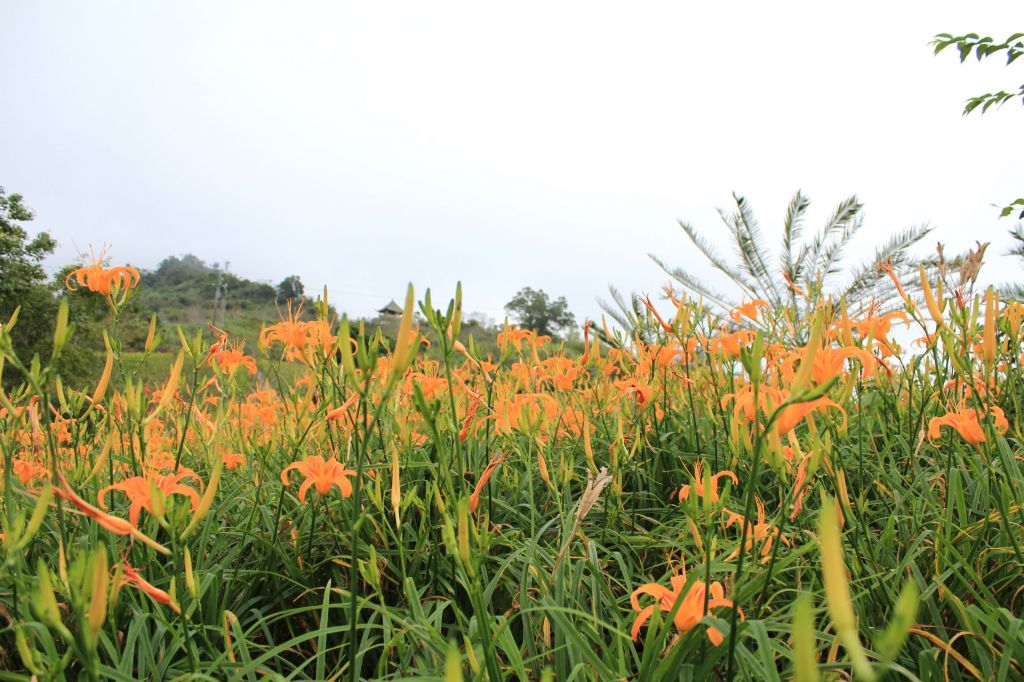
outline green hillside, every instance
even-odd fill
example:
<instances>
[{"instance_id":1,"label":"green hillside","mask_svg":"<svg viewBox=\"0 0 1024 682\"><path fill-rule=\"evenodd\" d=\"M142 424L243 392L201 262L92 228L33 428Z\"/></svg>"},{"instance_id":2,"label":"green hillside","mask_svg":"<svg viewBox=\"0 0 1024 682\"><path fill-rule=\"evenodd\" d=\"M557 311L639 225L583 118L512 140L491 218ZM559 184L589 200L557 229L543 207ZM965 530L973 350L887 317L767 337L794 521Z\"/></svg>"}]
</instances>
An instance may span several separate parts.
<instances>
[{"instance_id":1,"label":"green hillside","mask_svg":"<svg viewBox=\"0 0 1024 682\"><path fill-rule=\"evenodd\" d=\"M208 340L212 338L211 323L225 330L234 338L244 339L249 352L259 357L258 338L262 326L278 321L286 313L289 299L294 299L293 309L301 302L301 319L312 319L316 313L316 301L304 293L304 286L298 276L290 276L277 286L251 280L208 263L191 254L166 257L154 270L141 270L141 282L123 317L122 328L127 364L138 363L141 359L149 320L155 313L161 340L158 350L146 362L143 376L154 382L164 375L179 347L177 327L191 338L200 328ZM103 342L85 326L88 318L110 316L98 298L86 292L74 292L69 296L73 310L77 309L82 342L99 350ZM468 318L464 324L460 339L468 345L470 336L482 354L497 356L497 329ZM393 314L352 320L354 330L363 323L367 334L374 335L379 331L388 341L396 336L399 318ZM329 314L333 320L339 318L341 313L332 307Z\"/></svg>"},{"instance_id":2,"label":"green hillside","mask_svg":"<svg viewBox=\"0 0 1024 682\"><path fill-rule=\"evenodd\" d=\"M139 293L133 301L133 312L147 319L155 312L161 328L173 328L179 325L191 332L212 322L254 344L264 321L271 323L280 318L279 310L286 307L288 298L295 298L302 303L302 317L308 319L315 315L315 303L303 294L301 282L297 277L290 277L277 287L265 283L253 281L208 264L190 254L178 258L173 256L163 260L155 270L143 270Z\"/></svg>"}]
</instances>

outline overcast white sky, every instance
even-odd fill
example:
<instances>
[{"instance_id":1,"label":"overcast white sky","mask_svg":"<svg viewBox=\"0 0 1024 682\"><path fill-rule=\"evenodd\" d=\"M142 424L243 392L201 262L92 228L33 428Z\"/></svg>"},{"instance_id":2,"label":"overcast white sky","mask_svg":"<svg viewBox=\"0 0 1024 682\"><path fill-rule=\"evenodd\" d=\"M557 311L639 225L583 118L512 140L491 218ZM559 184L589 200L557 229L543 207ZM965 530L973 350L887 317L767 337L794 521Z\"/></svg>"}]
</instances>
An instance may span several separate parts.
<instances>
[{"instance_id":1,"label":"overcast white sky","mask_svg":"<svg viewBox=\"0 0 1024 682\"><path fill-rule=\"evenodd\" d=\"M518 288L529 285L567 298L579 319L595 313L608 284L654 294L668 278L645 255L650 251L720 282L693 250L676 219L705 227L725 251L729 244L713 209L730 205L732 190L747 195L774 247L780 240L785 205L799 187L812 197L811 232L844 197L857 192L866 207L866 224L851 255L864 257L893 230L927 221L950 250L991 240L988 280L1022 279L1021 262L1003 257L1012 223L991 206L1024 195L1024 108L1016 101L984 116L961 117L963 101L973 94L1020 86L1024 64L993 59L960 65L952 52L933 58L928 41L935 32L988 32L1000 39L1024 27L1024 3L1014 2L534 3L149 2L0 2L0 185L23 194L38 216L33 227L50 231L61 243L54 268L94 245L111 244L111 260L152 268L166 255L190 252L210 262L227 260L239 275L276 282L295 272L314 291L326 283L338 308L359 315L401 296L408 280L444 299L462 279L467 308L497 316Z\"/></svg>"}]
</instances>

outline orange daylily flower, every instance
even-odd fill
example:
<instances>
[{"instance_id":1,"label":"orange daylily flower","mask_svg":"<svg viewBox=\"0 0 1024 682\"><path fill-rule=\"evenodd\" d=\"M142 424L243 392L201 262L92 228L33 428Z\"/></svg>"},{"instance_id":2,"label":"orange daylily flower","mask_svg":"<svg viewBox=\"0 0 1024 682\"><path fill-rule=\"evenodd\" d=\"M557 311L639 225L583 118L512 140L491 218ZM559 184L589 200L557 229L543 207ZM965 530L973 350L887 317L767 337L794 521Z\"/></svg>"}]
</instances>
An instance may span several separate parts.
<instances>
[{"instance_id":1,"label":"orange daylily flower","mask_svg":"<svg viewBox=\"0 0 1024 682\"><path fill-rule=\"evenodd\" d=\"M287 310L287 316L283 316L280 322L264 328L259 334L259 344L261 348L267 348L277 341L283 344L285 359L309 361L310 351L315 348L328 349L333 345L335 338L330 332L330 325L322 320L302 321L300 317L302 307L301 303L293 312L290 301Z\"/></svg>"},{"instance_id":2,"label":"orange daylily flower","mask_svg":"<svg viewBox=\"0 0 1024 682\"><path fill-rule=\"evenodd\" d=\"M354 491L348 477L354 476L356 472L348 469L333 458L326 460L316 455L312 455L300 462L296 462L289 465L281 472L281 480L285 486L289 485L289 472L296 469L307 478L298 489L298 498L303 504L309 488L315 485L317 493L322 497L328 494L333 486L337 486L343 498L351 496Z\"/></svg>"},{"instance_id":3,"label":"orange daylily flower","mask_svg":"<svg viewBox=\"0 0 1024 682\"><path fill-rule=\"evenodd\" d=\"M966 398L976 394L979 398L986 399L990 393L994 396L999 395L999 387L996 376L989 376L987 383L984 374L977 372L972 378L959 376L946 382L942 387L946 390L951 390L961 394L961 391Z\"/></svg>"},{"instance_id":4,"label":"orange daylily flower","mask_svg":"<svg viewBox=\"0 0 1024 682\"><path fill-rule=\"evenodd\" d=\"M215 363L216 367L231 377L240 366L247 369L251 375L255 375L257 371L255 358L244 355L244 341L241 340L233 344L229 342L227 333L215 327L211 323L210 327L218 337L217 341L210 346L204 361Z\"/></svg>"},{"instance_id":5,"label":"orange daylily flower","mask_svg":"<svg viewBox=\"0 0 1024 682\"><path fill-rule=\"evenodd\" d=\"M759 498L755 497L757 512L757 523L750 523L751 527L746 539L746 551L751 552L755 543L762 543L760 554L762 558L767 557L773 545L774 540L778 538L784 545L791 546L790 540L780 533L777 527L766 521L764 504ZM726 510L728 518L726 524L727 528L735 524L740 524L741 537L744 525L744 515ZM738 556L740 549L738 546L726 559L731 560Z\"/></svg>"},{"instance_id":6,"label":"orange daylily flower","mask_svg":"<svg viewBox=\"0 0 1024 682\"><path fill-rule=\"evenodd\" d=\"M176 494L188 497L191 501L191 507L194 512L199 502L199 491L180 482L189 479L199 480L198 475L190 469L182 466L176 474L164 474L153 472L146 476L135 476L105 487L98 492L98 501L101 509L107 510L105 497L111 490L123 492L130 499L129 520L137 529L140 514L143 508L152 515L154 511L154 491L159 492L164 499Z\"/></svg>"},{"instance_id":7,"label":"orange daylily flower","mask_svg":"<svg viewBox=\"0 0 1024 682\"><path fill-rule=\"evenodd\" d=\"M662 345L654 344L646 346L640 344L637 349L638 356L637 365L648 366L652 362L660 368L668 367L676 363L683 365L689 364L698 345L697 339L691 338L686 341L685 347L677 343Z\"/></svg>"},{"instance_id":8,"label":"orange daylily flower","mask_svg":"<svg viewBox=\"0 0 1024 682\"><path fill-rule=\"evenodd\" d=\"M860 379L867 379L874 375L879 360L868 351L856 346L837 348L826 346L817 350L812 363L811 376L816 384L825 384L835 376L845 374L845 365L848 360L855 359L859 361L862 367ZM803 352L798 352L789 356L783 365L783 371L790 379L794 375L793 366L796 362L802 360Z\"/></svg>"},{"instance_id":9,"label":"orange daylily flower","mask_svg":"<svg viewBox=\"0 0 1024 682\"><path fill-rule=\"evenodd\" d=\"M846 413L843 408L828 397L823 396L814 400L790 405L784 408L776 420L775 427L780 435L788 433L809 415L815 411L821 409L833 408L842 412L844 428L846 423Z\"/></svg>"},{"instance_id":10,"label":"orange daylily flower","mask_svg":"<svg viewBox=\"0 0 1024 682\"><path fill-rule=\"evenodd\" d=\"M412 395L417 385L425 398L429 400L440 394L442 395L448 390L448 384L446 379L442 377L430 376L420 372L414 372L409 374L403 389L407 394Z\"/></svg>"},{"instance_id":11,"label":"orange daylily flower","mask_svg":"<svg viewBox=\"0 0 1024 682\"><path fill-rule=\"evenodd\" d=\"M634 396L639 406L643 406L650 402L653 395L653 387L647 383L641 382L634 378L626 378L615 382L616 387L621 391L624 396Z\"/></svg>"},{"instance_id":12,"label":"orange daylily flower","mask_svg":"<svg viewBox=\"0 0 1024 682\"><path fill-rule=\"evenodd\" d=\"M902 310L898 310L877 316L874 310L865 318L853 322L853 326L861 339L869 337L879 341L886 342L894 320L899 319L909 327L910 323L908 316Z\"/></svg>"},{"instance_id":13,"label":"orange daylily flower","mask_svg":"<svg viewBox=\"0 0 1024 682\"><path fill-rule=\"evenodd\" d=\"M225 451L222 455L222 460L226 469L233 470L240 466L244 467L246 464L246 459L244 455L240 453L230 452Z\"/></svg>"},{"instance_id":14,"label":"orange daylily flower","mask_svg":"<svg viewBox=\"0 0 1024 682\"><path fill-rule=\"evenodd\" d=\"M694 465L693 474L693 484L684 484L678 494L678 499L681 503L690 496L691 492L699 497L707 496L712 503L719 502L718 488L720 479L724 477L730 479L734 485L738 485L738 478L734 472L728 470L724 470L709 477L709 486L707 490L704 489L704 466L702 461L698 460Z\"/></svg>"},{"instance_id":15,"label":"orange daylily flower","mask_svg":"<svg viewBox=\"0 0 1024 682\"><path fill-rule=\"evenodd\" d=\"M640 586L631 594L631 605L638 613L631 630L632 637L636 642L640 630L658 608L667 616L679 602L673 621L681 636L693 628L713 609L726 607L735 608L732 600L725 598L724 589L720 582L715 581L708 585L698 578L686 589L687 579L685 566L681 564L681 574L670 577L671 590L657 583L648 583ZM725 637L715 627L709 627L706 632L709 639L715 646L720 645ZM657 600L654 604L641 608L638 597L646 594ZM742 620L742 610L739 614Z\"/></svg>"},{"instance_id":16,"label":"orange daylily flower","mask_svg":"<svg viewBox=\"0 0 1024 682\"><path fill-rule=\"evenodd\" d=\"M54 494L69 502L85 515L97 523L106 530L118 535L130 535L133 539L137 539L163 554L170 554L170 550L158 543L139 531L134 525L123 519L110 515L88 503L72 490L62 472L57 472L62 486L53 488Z\"/></svg>"},{"instance_id":17,"label":"orange daylily flower","mask_svg":"<svg viewBox=\"0 0 1024 682\"><path fill-rule=\"evenodd\" d=\"M76 269L69 273L64 281L67 289L73 291L80 288L86 288L90 291L96 292L109 297L112 290L136 288L141 280L141 275L136 268L129 266L120 266L108 268L103 268L103 252L98 257L94 255L92 263ZM72 284L73 279L77 286Z\"/></svg>"},{"instance_id":18,"label":"orange daylily flower","mask_svg":"<svg viewBox=\"0 0 1024 682\"><path fill-rule=\"evenodd\" d=\"M774 427L779 435L783 435L791 431L812 412L819 409L834 408L843 413L845 426L846 413L842 407L826 396L823 396L814 400L790 405L784 408L776 419ZM735 401L734 416L739 419L741 412L748 422L753 422L755 418L754 392L752 385L746 385L735 393L728 394L720 401L723 406L731 400ZM761 412L762 418L766 419L775 409L789 398L789 393L784 390L762 385L759 392L758 406Z\"/></svg>"},{"instance_id":19,"label":"orange daylily flower","mask_svg":"<svg viewBox=\"0 0 1024 682\"><path fill-rule=\"evenodd\" d=\"M500 349L504 352L510 344L514 346L517 351L521 351L523 341L527 341L532 345L538 345L544 343L550 342L551 336L539 336L535 331L523 329L517 329L506 325L502 332L497 335L497 342Z\"/></svg>"},{"instance_id":20,"label":"orange daylily flower","mask_svg":"<svg viewBox=\"0 0 1024 682\"><path fill-rule=\"evenodd\" d=\"M979 412L972 408L966 408L955 412L950 412L943 416L933 418L929 421L928 432L929 439L933 441L941 436L941 426L947 426L957 431L967 442L975 445L986 442L984 431L979 419ZM990 413L993 421L993 425L997 433L1005 434L1008 429L1008 422L1002 409L993 405Z\"/></svg>"},{"instance_id":21,"label":"orange daylily flower","mask_svg":"<svg viewBox=\"0 0 1024 682\"><path fill-rule=\"evenodd\" d=\"M12 471L22 485L27 486L35 480L39 478L49 478L49 469L38 462L29 459L19 458L12 463Z\"/></svg>"},{"instance_id":22,"label":"orange daylily flower","mask_svg":"<svg viewBox=\"0 0 1024 682\"><path fill-rule=\"evenodd\" d=\"M729 401L734 401L734 416L739 418L741 411L748 422L753 422L756 415L753 385L747 384L734 393L727 394L721 399L720 403L723 408ZM786 399L787 395L786 391L769 386L761 386L759 390L758 406L762 414L766 413L771 405L779 405Z\"/></svg>"},{"instance_id":23,"label":"orange daylily flower","mask_svg":"<svg viewBox=\"0 0 1024 682\"><path fill-rule=\"evenodd\" d=\"M752 330L741 330L730 334L724 334L716 337L712 337L708 342L708 350L712 353L721 353L735 357L739 357L741 348L752 343L756 335Z\"/></svg>"},{"instance_id":24,"label":"orange daylily flower","mask_svg":"<svg viewBox=\"0 0 1024 682\"><path fill-rule=\"evenodd\" d=\"M748 318L756 322L759 315L759 309L766 310L771 307L766 301L759 299L755 299L749 302L743 302L738 306L729 311L729 317L738 323L742 322L744 317Z\"/></svg>"}]
</instances>

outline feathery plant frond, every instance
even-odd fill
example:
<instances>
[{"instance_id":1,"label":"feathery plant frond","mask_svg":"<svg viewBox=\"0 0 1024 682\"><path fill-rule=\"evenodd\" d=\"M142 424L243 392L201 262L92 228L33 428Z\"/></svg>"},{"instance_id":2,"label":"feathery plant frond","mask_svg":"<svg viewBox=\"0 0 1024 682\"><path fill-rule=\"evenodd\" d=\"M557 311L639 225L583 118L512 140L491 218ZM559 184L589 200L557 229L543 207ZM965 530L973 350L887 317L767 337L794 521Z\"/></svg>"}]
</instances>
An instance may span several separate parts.
<instances>
[{"instance_id":1,"label":"feathery plant frond","mask_svg":"<svg viewBox=\"0 0 1024 682\"><path fill-rule=\"evenodd\" d=\"M611 303L604 299L598 299L599 305L604 313L614 321L618 325L627 330L632 328L636 322L629 307L626 303L620 291L613 286L609 285L609 293L612 299Z\"/></svg>"},{"instance_id":2,"label":"feathery plant frond","mask_svg":"<svg viewBox=\"0 0 1024 682\"><path fill-rule=\"evenodd\" d=\"M714 249L690 224L679 221L679 224L694 244L715 267L724 273L749 295L756 291L756 286L748 280L737 270L726 263L717 253Z\"/></svg>"},{"instance_id":3,"label":"feathery plant frond","mask_svg":"<svg viewBox=\"0 0 1024 682\"><path fill-rule=\"evenodd\" d=\"M656 337L654 328L649 319L647 311L638 294L631 292L628 298L614 286L609 285L609 294L612 299L611 303L599 298L598 303L602 310L606 314L630 336L638 336L641 341L647 342ZM618 339L608 338L603 331L598 331L606 343L618 345Z\"/></svg>"},{"instance_id":4,"label":"feathery plant frond","mask_svg":"<svg viewBox=\"0 0 1024 682\"><path fill-rule=\"evenodd\" d=\"M898 273L904 274L915 270L921 261L911 260L907 255L907 250L933 230L926 224L905 229L895 234L884 244L878 248L872 258L863 262L852 270L852 278L839 295L850 300L859 299L867 303L873 298L882 305L894 303L895 293L888 288L879 289L874 286L883 281L884 276L878 269L879 263L890 260ZM920 284L914 284L914 279L908 279L909 288L916 289Z\"/></svg>"},{"instance_id":5,"label":"feathery plant frond","mask_svg":"<svg viewBox=\"0 0 1024 682\"><path fill-rule=\"evenodd\" d=\"M794 279L794 246L800 239L802 232L804 216L810 204L809 200L799 189L791 200L787 209L783 230L783 238L782 253L780 259L780 265L789 276Z\"/></svg>"},{"instance_id":6,"label":"feathery plant frond","mask_svg":"<svg viewBox=\"0 0 1024 682\"><path fill-rule=\"evenodd\" d=\"M774 260L766 244L761 228L746 198L734 192L736 210L733 214L719 209L719 214L729 228L739 259L738 267L725 262L713 245L689 223L679 221L680 225L697 248L715 268L726 274L739 287L743 298L766 300L776 313L797 322L810 313L809 306L797 292L805 292L812 300L821 295L845 296L872 297L872 302L885 306L897 303L898 295L878 268L880 261L891 260L902 282L905 277L908 289L914 289L913 277L920 262L908 256L908 250L931 231L927 226L912 227L895 234L875 252L874 256L852 270L847 285L837 290L830 285L830 278L843 270L840 264L850 243L863 226L863 205L855 194L841 201L818 232L808 241L803 240L803 228L810 200L802 191L797 191L789 202L784 220L781 251ZM685 267L671 267L651 253L651 259L685 289L701 297L721 313L736 306L735 297L716 292ZM777 263L778 271L773 272L767 263Z\"/></svg>"},{"instance_id":7,"label":"feathery plant frond","mask_svg":"<svg viewBox=\"0 0 1024 682\"><path fill-rule=\"evenodd\" d=\"M823 279L827 272L822 272L821 266L823 262L822 254L829 249L828 245L833 238L842 243L852 235L850 225L856 221L863 207L855 194L840 203L812 242L803 246L800 251L797 261L797 275L793 280L814 279L821 273Z\"/></svg>"},{"instance_id":8,"label":"feathery plant frond","mask_svg":"<svg viewBox=\"0 0 1024 682\"><path fill-rule=\"evenodd\" d=\"M843 251L852 238L863 225L863 217L858 215L849 222L845 224L840 233L821 253L820 262L815 270L821 274L824 279L838 271L837 264L842 257Z\"/></svg>"},{"instance_id":9,"label":"feathery plant frond","mask_svg":"<svg viewBox=\"0 0 1024 682\"><path fill-rule=\"evenodd\" d=\"M767 248L762 237L759 224L753 215L748 202L745 197L732 193L737 206L737 212L733 215L731 227L746 269L758 283L760 290L768 294L768 299L773 305L780 306L782 302L782 298L766 265L762 254L766 252Z\"/></svg>"},{"instance_id":10,"label":"feathery plant frond","mask_svg":"<svg viewBox=\"0 0 1024 682\"><path fill-rule=\"evenodd\" d=\"M651 259L671 277L687 289L722 309L728 309L736 306L736 301L712 289L690 274L679 268L672 268L666 264L654 254L648 254Z\"/></svg>"}]
</instances>

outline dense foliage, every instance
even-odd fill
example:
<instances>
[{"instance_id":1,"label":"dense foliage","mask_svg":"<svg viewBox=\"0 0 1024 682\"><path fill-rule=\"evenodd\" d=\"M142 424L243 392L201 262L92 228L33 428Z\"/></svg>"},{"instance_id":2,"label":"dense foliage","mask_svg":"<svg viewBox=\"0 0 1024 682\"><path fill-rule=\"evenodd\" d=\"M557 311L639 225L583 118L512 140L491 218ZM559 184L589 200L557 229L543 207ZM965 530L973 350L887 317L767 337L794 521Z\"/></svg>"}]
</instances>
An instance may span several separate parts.
<instances>
[{"instance_id":1,"label":"dense foliage","mask_svg":"<svg viewBox=\"0 0 1024 682\"><path fill-rule=\"evenodd\" d=\"M41 264L43 259L54 251L55 243L48 233L42 232L31 238L23 224L34 219L32 211L26 206L20 193L7 194L0 186L0 320L7 321L17 311L21 322L9 336L14 349L29 359L35 352L46 352L46 347L38 347L37 339L50 337L56 306L52 289L48 285L46 274Z\"/></svg>"},{"instance_id":2,"label":"dense foliage","mask_svg":"<svg viewBox=\"0 0 1024 682\"><path fill-rule=\"evenodd\" d=\"M323 303L308 320L288 313L247 349L225 332L213 340L177 333L176 359L160 383L147 385L137 364L127 363L118 335L137 282L132 269L89 266L69 275L111 311L97 384L71 387L53 363L32 364L5 345L3 372L20 386L0 396L0 447L3 457L3 563L0 572L0 679L557 679L817 679L836 675L930 680L1007 679L1024 675L1024 622L1020 618L1024 506L1020 486L1023 304L973 292L980 253L954 271L920 275L921 300L912 299L894 273L890 280L903 307L895 310L819 298L773 309L766 303L746 303L720 317L684 298L646 307L650 342L586 325L583 354L571 354L534 331L505 327L493 357L462 337L461 295L439 311L426 294L417 327L411 287L392 343L333 319ZM64 304L54 326L55 355L74 343ZM154 323L142 342L142 366L161 342ZM258 359L279 379L277 391L255 379ZM921 337L905 348L896 342L905 326Z\"/></svg>"}]
</instances>

